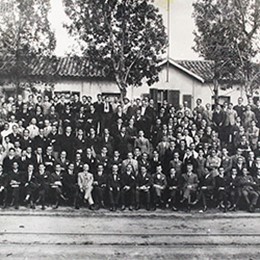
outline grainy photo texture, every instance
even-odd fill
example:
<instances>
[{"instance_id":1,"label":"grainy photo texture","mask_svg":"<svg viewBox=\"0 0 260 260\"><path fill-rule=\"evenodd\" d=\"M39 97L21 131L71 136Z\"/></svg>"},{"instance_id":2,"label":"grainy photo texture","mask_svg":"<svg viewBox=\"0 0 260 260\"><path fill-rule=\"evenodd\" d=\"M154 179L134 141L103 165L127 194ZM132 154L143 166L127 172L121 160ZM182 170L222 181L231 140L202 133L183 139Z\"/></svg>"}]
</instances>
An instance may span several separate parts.
<instances>
[{"instance_id":1,"label":"grainy photo texture","mask_svg":"<svg viewBox=\"0 0 260 260\"><path fill-rule=\"evenodd\" d=\"M260 0L0 0L0 259L192 259L260 259L260 137Z\"/></svg>"}]
</instances>

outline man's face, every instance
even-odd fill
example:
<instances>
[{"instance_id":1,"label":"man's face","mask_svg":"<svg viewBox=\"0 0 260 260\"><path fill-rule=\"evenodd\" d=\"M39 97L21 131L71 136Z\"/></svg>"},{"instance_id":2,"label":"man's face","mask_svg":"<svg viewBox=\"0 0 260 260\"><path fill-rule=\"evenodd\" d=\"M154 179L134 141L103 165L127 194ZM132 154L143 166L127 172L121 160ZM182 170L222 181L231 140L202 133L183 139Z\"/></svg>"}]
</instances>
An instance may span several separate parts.
<instances>
[{"instance_id":1,"label":"man's face","mask_svg":"<svg viewBox=\"0 0 260 260\"><path fill-rule=\"evenodd\" d=\"M43 148L39 147L37 149L37 154L42 154L42 149Z\"/></svg>"},{"instance_id":2,"label":"man's face","mask_svg":"<svg viewBox=\"0 0 260 260\"><path fill-rule=\"evenodd\" d=\"M101 165L99 165L97 169L99 172L103 172L103 166Z\"/></svg>"},{"instance_id":3,"label":"man's face","mask_svg":"<svg viewBox=\"0 0 260 260\"><path fill-rule=\"evenodd\" d=\"M237 170L236 169L232 169L232 176L236 176L237 174Z\"/></svg>"},{"instance_id":4,"label":"man's face","mask_svg":"<svg viewBox=\"0 0 260 260\"><path fill-rule=\"evenodd\" d=\"M88 164L84 164L83 169L84 171L88 171L89 169L89 168Z\"/></svg>"},{"instance_id":5,"label":"man's face","mask_svg":"<svg viewBox=\"0 0 260 260\"><path fill-rule=\"evenodd\" d=\"M144 174L147 172L146 168L145 167L141 167L141 173Z\"/></svg>"},{"instance_id":6,"label":"man's face","mask_svg":"<svg viewBox=\"0 0 260 260\"><path fill-rule=\"evenodd\" d=\"M193 168L192 165L187 165L187 171L190 172L191 172Z\"/></svg>"},{"instance_id":7,"label":"man's face","mask_svg":"<svg viewBox=\"0 0 260 260\"><path fill-rule=\"evenodd\" d=\"M47 149L47 153L50 154L52 153L52 147L48 147Z\"/></svg>"},{"instance_id":8,"label":"man's face","mask_svg":"<svg viewBox=\"0 0 260 260\"><path fill-rule=\"evenodd\" d=\"M68 168L69 168L69 170L73 171L74 169L74 164L70 164Z\"/></svg>"},{"instance_id":9,"label":"man's face","mask_svg":"<svg viewBox=\"0 0 260 260\"><path fill-rule=\"evenodd\" d=\"M17 133L18 131L17 126L15 125L12 127L13 133Z\"/></svg>"},{"instance_id":10,"label":"man's face","mask_svg":"<svg viewBox=\"0 0 260 260\"><path fill-rule=\"evenodd\" d=\"M61 170L61 166L60 165L56 165L55 170L58 172L62 171Z\"/></svg>"},{"instance_id":11,"label":"man's face","mask_svg":"<svg viewBox=\"0 0 260 260\"><path fill-rule=\"evenodd\" d=\"M68 126L67 128L66 126L66 133L69 134L71 133L72 129L72 128Z\"/></svg>"},{"instance_id":12,"label":"man's face","mask_svg":"<svg viewBox=\"0 0 260 260\"><path fill-rule=\"evenodd\" d=\"M52 126L52 131L54 134L57 130L57 127L56 126Z\"/></svg>"},{"instance_id":13,"label":"man's face","mask_svg":"<svg viewBox=\"0 0 260 260\"><path fill-rule=\"evenodd\" d=\"M15 162L13 164L13 169L18 169L18 164L19 163Z\"/></svg>"},{"instance_id":14,"label":"man's face","mask_svg":"<svg viewBox=\"0 0 260 260\"><path fill-rule=\"evenodd\" d=\"M118 166L117 165L113 165L112 167L112 171L115 173L117 173L118 169Z\"/></svg>"},{"instance_id":15,"label":"man's face","mask_svg":"<svg viewBox=\"0 0 260 260\"><path fill-rule=\"evenodd\" d=\"M42 164L40 165L39 166L39 170L40 172L44 172L45 168L46 167Z\"/></svg>"}]
</instances>

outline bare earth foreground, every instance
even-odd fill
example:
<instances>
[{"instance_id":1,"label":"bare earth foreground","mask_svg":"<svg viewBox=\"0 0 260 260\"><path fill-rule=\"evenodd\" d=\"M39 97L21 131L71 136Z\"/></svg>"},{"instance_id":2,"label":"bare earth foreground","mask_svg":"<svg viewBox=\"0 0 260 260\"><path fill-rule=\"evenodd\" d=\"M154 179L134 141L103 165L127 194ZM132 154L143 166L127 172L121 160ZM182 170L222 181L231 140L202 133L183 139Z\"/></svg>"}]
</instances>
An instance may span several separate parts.
<instances>
[{"instance_id":1,"label":"bare earth foreground","mask_svg":"<svg viewBox=\"0 0 260 260\"><path fill-rule=\"evenodd\" d=\"M183 213L173 213L168 211L144 212L146 211L112 213L105 211L92 212L82 209L78 211L62 208L56 211L50 210L43 212L39 210L33 211L24 208L18 211L10 210L0 210L0 259L132 259L260 259L260 213L250 214L242 212L230 213L225 214L211 211L205 214L195 212L191 214Z\"/></svg>"}]
</instances>

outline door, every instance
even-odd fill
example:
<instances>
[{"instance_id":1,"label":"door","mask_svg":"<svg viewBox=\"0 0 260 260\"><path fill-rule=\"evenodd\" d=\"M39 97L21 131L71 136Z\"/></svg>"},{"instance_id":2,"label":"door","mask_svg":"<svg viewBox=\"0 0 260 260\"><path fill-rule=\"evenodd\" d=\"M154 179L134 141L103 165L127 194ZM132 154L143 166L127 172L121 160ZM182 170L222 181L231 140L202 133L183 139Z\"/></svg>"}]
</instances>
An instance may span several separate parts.
<instances>
[{"instance_id":1,"label":"door","mask_svg":"<svg viewBox=\"0 0 260 260\"><path fill-rule=\"evenodd\" d=\"M178 90L168 90L168 95L166 96L168 96L167 100L169 104L171 104L177 109L179 108L180 102L180 91Z\"/></svg>"},{"instance_id":2,"label":"door","mask_svg":"<svg viewBox=\"0 0 260 260\"><path fill-rule=\"evenodd\" d=\"M188 103L188 107L191 108L192 106L192 95L183 95L183 103L186 102Z\"/></svg>"}]
</instances>

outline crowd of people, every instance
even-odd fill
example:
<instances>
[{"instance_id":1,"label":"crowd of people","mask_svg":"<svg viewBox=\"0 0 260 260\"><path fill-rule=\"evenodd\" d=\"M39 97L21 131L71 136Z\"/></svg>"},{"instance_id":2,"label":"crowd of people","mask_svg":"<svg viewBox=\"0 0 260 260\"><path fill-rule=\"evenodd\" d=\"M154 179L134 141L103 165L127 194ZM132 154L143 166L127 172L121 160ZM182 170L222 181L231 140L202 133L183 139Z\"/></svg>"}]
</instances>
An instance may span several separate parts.
<instances>
[{"instance_id":1,"label":"crowd of people","mask_svg":"<svg viewBox=\"0 0 260 260\"><path fill-rule=\"evenodd\" d=\"M14 206L17 210L21 204L35 209L38 205L43 209L51 205L55 209L61 204L76 207L88 207L92 210L106 208L112 211L130 209L128 210L168 208L174 211L181 209L189 211L195 206L204 212L209 207L216 207L224 211L235 211L238 207L246 208L250 213L255 211L260 193L260 143L259 138L260 116L260 102L254 103L250 96L246 101L240 98L234 107L232 103L216 104L203 104L201 99L197 99L194 109L189 108L187 101L182 104L170 104L166 101L159 105L147 97L131 101L126 98L121 101L116 98L112 101L106 96L98 94L95 102L88 96L71 95L67 100L65 95L51 97L30 95L25 101L22 95L1 100L0 107L0 126L1 130L0 151L0 202L3 208Z\"/></svg>"}]
</instances>

